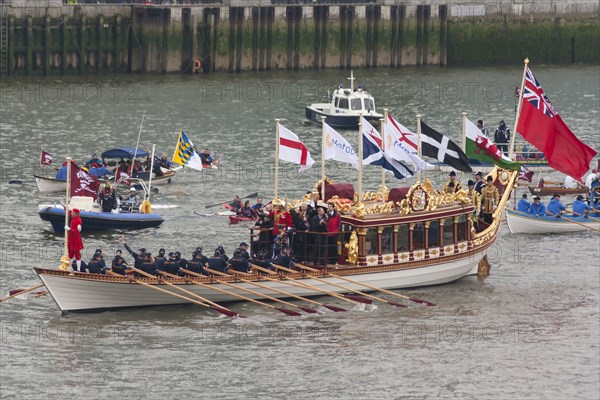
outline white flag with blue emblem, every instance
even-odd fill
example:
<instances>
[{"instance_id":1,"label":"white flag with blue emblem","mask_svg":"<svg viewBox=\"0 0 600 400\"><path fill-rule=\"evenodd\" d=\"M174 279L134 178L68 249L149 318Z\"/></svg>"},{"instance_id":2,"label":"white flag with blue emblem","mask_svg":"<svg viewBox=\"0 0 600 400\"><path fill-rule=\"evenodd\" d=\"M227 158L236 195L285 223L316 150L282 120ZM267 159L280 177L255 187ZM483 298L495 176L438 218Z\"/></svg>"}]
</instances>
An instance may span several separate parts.
<instances>
[{"instance_id":1,"label":"white flag with blue emblem","mask_svg":"<svg viewBox=\"0 0 600 400\"><path fill-rule=\"evenodd\" d=\"M336 131L326 123L324 123L323 136L323 142L325 159L328 160L332 159L338 161L348 163L353 165L355 169L359 169L357 153L354 150L348 141Z\"/></svg>"}]
</instances>

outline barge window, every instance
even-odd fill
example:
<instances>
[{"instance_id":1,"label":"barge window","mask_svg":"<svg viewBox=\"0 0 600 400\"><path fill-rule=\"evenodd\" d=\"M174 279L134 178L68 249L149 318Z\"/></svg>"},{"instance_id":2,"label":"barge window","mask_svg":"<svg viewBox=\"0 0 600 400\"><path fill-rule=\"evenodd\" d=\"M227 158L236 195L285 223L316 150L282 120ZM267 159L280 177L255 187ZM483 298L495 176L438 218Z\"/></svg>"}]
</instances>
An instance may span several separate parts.
<instances>
[{"instance_id":1,"label":"barge window","mask_svg":"<svg viewBox=\"0 0 600 400\"><path fill-rule=\"evenodd\" d=\"M443 229L443 244L444 246L453 245L454 243L454 225L453 218L446 218L444 222Z\"/></svg>"},{"instance_id":2,"label":"barge window","mask_svg":"<svg viewBox=\"0 0 600 400\"><path fill-rule=\"evenodd\" d=\"M439 247L440 246L439 239L439 230L440 226L438 220L435 220L430 223L428 231L428 247L430 248L435 247Z\"/></svg>"},{"instance_id":3,"label":"barge window","mask_svg":"<svg viewBox=\"0 0 600 400\"><path fill-rule=\"evenodd\" d=\"M377 229L375 228L369 228L367 231L366 236L365 251L367 255L379 254L378 253L378 244Z\"/></svg>"},{"instance_id":4,"label":"barge window","mask_svg":"<svg viewBox=\"0 0 600 400\"><path fill-rule=\"evenodd\" d=\"M391 227L385 227L382 233L382 254L386 254L393 253L393 228Z\"/></svg>"},{"instance_id":5,"label":"barge window","mask_svg":"<svg viewBox=\"0 0 600 400\"><path fill-rule=\"evenodd\" d=\"M404 224L399 226L399 228L397 238L397 245L398 253L406 252L409 251L409 228L407 224Z\"/></svg>"},{"instance_id":6,"label":"barge window","mask_svg":"<svg viewBox=\"0 0 600 400\"><path fill-rule=\"evenodd\" d=\"M413 235L413 250L415 250L424 249L425 247L424 235L425 231L424 230L424 226L422 222L418 222L420 223L416 223L414 228Z\"/></svg>"},{"instance_id":7,"label":"barge window","mask_svg":"<svg viewBox=\"0 0 600 400\"><path fill-rule=\"evenodd\" d=\"M464 215L459 216L457 224L457 241L460 242L468 240L468 223L466 215L462 214Z\"/></svg>"},{"instance_id":8,"label":"barge window","mask_svg":"<svg viewBox=\"0 0 600 400\"><path fill-rule=\"evenodd\" d=\"M355 98L351 100L351 104L352 110L362 110L362 102L360 98Z\"/></svg>"},{"instance_id":9,"label":"barge window","mask_svg":"<svg viewBox=\"0 0 600 400\"><path fill-rule=\"evenodd\" d=\"M370 99L366 98L365 100L364 98L364 103L366 111L368 111L375 110L374 103L372 99Z\"/></svg>"},{"instance_id":10,"label":"barge window","mask_svg":"<svg viewBox=\"0 0 600 400\"><path fill-rule=\"evenodd\" d=\"M339 108L343 109L347 109L349 108L348 99L346 98L340 98L339 103Z\"/></svg>"}]
</instances>

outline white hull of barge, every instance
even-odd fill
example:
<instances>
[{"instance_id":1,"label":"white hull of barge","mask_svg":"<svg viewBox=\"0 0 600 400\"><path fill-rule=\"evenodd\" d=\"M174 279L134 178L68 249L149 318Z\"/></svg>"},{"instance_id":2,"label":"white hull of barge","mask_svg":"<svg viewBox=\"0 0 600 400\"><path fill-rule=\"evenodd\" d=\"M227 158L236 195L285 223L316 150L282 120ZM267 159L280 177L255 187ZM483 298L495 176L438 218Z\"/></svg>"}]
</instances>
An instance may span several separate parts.
<instances>
[{"instance_id":1,"label":"white hull of barge","mask_svg":"<svg viewBox=\"0 0 600 400\"><path fill-rule=\"evenodd\" d=\"M91 279L92 275L75 273L74 276L49 274L42 271L38 274L62 312L73 311L99 311L106 309L181 304L190 303L182 299L127 281L112 281L104 276L99 280ZM395 289L436 285L451 282L476 272L479 263L486 253L485 249L475 253L465 254L463 258L429 266L378 272L367 272L346 276L351 279L384 289ZM193 284L188 283L177 285L189 291L215 302L225 302L240 301L239 298ZM344 291L325 282L335 283L356 290L365 290L364 286L350 283L338 278L319 276L324 282L313 279L298 279L322 290L339 293ZM324 294L309 289L289 285L281 281L274 282L266 281L258 281L263 285L303 297L320 296ZM277 298L284 298L288 296L247 283L235 283L235 285ZM263 298L238 289L229 287L223 284L213 283L217 287L246 297L258 299ZM190 296L167 285L156 285L173 293L189 297ZM144 282L156 284L156 280L140 278Z\"/></svg>"}]
</instances>

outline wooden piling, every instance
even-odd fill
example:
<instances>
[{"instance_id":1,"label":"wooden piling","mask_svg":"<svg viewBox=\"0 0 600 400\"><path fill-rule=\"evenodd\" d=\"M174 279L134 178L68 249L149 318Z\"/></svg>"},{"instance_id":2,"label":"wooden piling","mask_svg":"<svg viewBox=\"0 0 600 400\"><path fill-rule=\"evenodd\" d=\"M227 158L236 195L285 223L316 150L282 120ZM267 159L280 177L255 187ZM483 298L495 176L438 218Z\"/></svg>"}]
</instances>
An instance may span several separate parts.
<instances>
[{"instance_id":1,"label":"wooden piling","mask_svg":"<svg viewBox=\"0 0 600 400\"><path fill-rule=\"evenodd\" d=\"M33 53L32 49L33 45L33 28L32 17L28 17L27 20L26 33L27 37L26 42L26 66L27 76L31 76L33 72Z\"/></svg>"},{"instance_id":2,"label":"wooden piling","mask_svg":"<svg viewBox=\"0 0 600 400\"><path fill-rule=\"evenodd\" d=\"M7 30L8 34L8 38L7 45L8 45L7 52L7 75L9 76L13 74L15 61L14 54L14 44L15 30L14 28L15 24L13 16L9 16L8 21Z\"/></svg>"},{"instance_id":3,"label":"wooden piling","mask_svg":"<svg viewBox=\"0 0 600 400\"><path fill-rule=\"evenodd\" d=\"M439 16L440 29L439 46L439 56L440 60L439 63L442 67L447 64L447 25L448 21L447 17L448 7L447 5L439 5L439 12L438 10Z\"/></svg>"},{"instance_id":4,"label":"wooden piling","mask_svg":"<svg viewBox=\"0 0 600 400\"><path fill-rule=\"evenodd\" d=\"M422 44L422 64L427 66L428 62L428 58L429 52L428 48L429 38L429 26L431 14L431 5L423 5L423 34L422 39L423 37Z\"/></svg>"},{"instance_id":5,"label":"wooden piling","mask_svg":"<svg viewBox=\"0 0 600 400\"><path fill-rule=\"evenodd\" d=\"M50 67L50 49L52 45L50 35L50 31L51 21L50 16L46 16L44 21L43 50L43 72L44 76L48 75Z\"/></svg>"}]
</instances>

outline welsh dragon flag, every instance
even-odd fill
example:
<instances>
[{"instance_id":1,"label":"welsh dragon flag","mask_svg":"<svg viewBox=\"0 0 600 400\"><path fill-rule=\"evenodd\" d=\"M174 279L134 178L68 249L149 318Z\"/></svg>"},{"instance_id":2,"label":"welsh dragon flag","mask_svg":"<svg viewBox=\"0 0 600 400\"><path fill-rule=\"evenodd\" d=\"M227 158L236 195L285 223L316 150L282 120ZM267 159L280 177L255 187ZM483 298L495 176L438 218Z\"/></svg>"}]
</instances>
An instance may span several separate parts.
<instances>
[{"instance_id":1,"label":"welsh dragon flag","mask_svg":"<svg viewBox=\"0 0 600 400\"><path fill-rule=\"evenodd\" d=\"M500 151L479 129L472 121L466 119L466 135L465 152L468 157L482 161L491 163L505 169L520 170L520 164L511 160Z\"/></svg>"}]
</instances>

